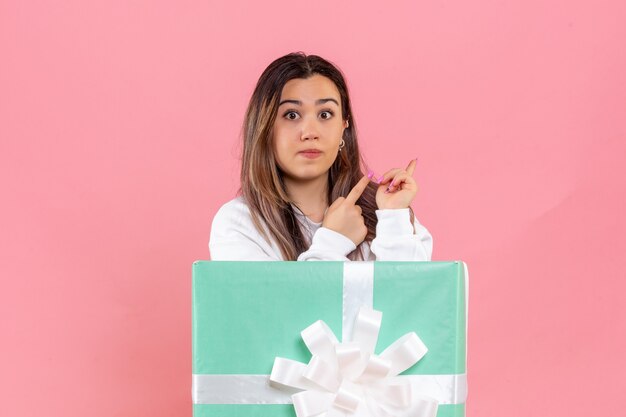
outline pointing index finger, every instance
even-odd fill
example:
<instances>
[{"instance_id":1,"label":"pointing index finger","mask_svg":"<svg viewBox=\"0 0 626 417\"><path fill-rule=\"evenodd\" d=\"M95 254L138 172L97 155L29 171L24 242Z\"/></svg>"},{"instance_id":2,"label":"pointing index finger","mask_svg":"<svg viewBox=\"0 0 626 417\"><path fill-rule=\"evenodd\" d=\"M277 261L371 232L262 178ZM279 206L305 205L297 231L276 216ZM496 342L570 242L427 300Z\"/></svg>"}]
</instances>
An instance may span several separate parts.
<instances>
[{"instance_id":1,"label":"pointing index finger","mask_svg":"<svg viewBox=\"0 0 626 417\"><path fill-rule=\"evenodd\" d=\"M417 157L416 159L412 159L407 167L407 169L406 170L409 175L412 176L417 163Z\"/></svg>"},{"instance_id":2,"label":"pointing index finger","mask_svg":"<svg viewBox=\"0 0 626 417\"><path fill-rule=\"evenodd\" d=\"M350 204L355 204L358 199L366 188L370 180L367 176L363 176L355 186L351 190L347 196L346 195L345 201Z\"/></svg>"}]
</instances>

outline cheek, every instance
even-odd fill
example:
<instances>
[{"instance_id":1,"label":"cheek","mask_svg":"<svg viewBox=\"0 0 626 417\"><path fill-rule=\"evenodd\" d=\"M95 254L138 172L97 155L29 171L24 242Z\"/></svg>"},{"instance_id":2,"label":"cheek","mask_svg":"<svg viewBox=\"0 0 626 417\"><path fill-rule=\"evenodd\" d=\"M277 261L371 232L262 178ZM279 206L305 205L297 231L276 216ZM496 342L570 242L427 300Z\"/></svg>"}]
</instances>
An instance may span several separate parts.
<instances>
[{"instance_id":1,"label":"cheek","mask_svg":"<svg viewBox=\"0 0 626 417\"><path fill-rule=\"evenodd\" d=\"M274 142L273 147L275 154L282 156L285 154L288 148L288 141L283 137L277 136Z\"/></svg>"},{"instance_id":2,"label":"cheek","mask_svg":"<svg viewBox=\"0 0 626 417\"><path fill-rule=\"evenodd\" d=\"M341 137L343 130L344 130L342 125L340 121L336 123L332 123L334 124L328 126L328 128L327 132L329 137L333 137L333 138L337 137Z\"/></svg>"},{"instance_id":3,"label":"cheek","mask_svg":"<svg viewBox=\"0 0 626 417\"><path fill-rule=\"evenodd\" d=\"M289 141L283 135L282 137L278 131L273 140L272 147L274 154L274 158L279 167L285 169L285 162L289 161L290 150Z\"/></svg>"},{"instance_id":4,"label":"cheek","mask_svg":"<svg viewBox=\"0 0 626 417\"><path fill-rule=\"evenodd\" d=\"M295 142L293 139L293 133L288 128L277 126L274 131L274 148L279 151L284 151L293 148Z\"/></svg>"}]
</instances>

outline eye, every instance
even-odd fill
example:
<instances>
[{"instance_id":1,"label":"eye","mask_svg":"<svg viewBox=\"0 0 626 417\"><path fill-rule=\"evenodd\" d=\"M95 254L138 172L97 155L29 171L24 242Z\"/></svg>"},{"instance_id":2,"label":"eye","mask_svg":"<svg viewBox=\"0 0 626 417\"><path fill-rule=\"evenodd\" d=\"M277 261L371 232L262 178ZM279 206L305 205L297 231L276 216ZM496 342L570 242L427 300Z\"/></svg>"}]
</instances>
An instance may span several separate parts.
<instances>
[{"instance_id":1,"label":"eye","mask_svg":"<svg viewBox=\"0 0 626 417\"><path fill-rule=\"evenodd\" d=\"M294 120L297 118L295 117L290 117L290 115L292 115L297 116L297 112L293 111L294 110L289 110L283 115L289 120Z\"/></svg>"},{"instance_id":2,"label":"eye","mask_svg":"<svg viewBox=\"0 0 626 417\"><path fill-rule=\"evenodd\" d=\"M329 110L326 110L322 112L321 115L325 114L329 114L328 115L327 117L321 117L326 120L327 119L331 118L333 116L333 112Z\"/></svg>"}]
</instances>

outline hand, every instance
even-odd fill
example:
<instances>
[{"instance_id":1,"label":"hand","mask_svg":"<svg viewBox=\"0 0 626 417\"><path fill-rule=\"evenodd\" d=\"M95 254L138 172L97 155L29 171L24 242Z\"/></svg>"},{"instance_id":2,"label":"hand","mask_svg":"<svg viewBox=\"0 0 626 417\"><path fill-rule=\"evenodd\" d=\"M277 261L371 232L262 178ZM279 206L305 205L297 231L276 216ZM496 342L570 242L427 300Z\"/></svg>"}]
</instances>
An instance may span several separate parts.
<instances>
[{"instance_id":1,"label":"hand","mask_svg":"<svg viewBox=\"0 0 626 417\"><path fill-rule=\"evenodd\" d=\"M392 169L383 175L380 180L376 195L376 202L379 209L397 209L408 208L417 193L418 188L416 183L412 176L414 170L418 159L413 159L409 164L405 170L399 169Z\"/></svg>"},{"instance_id":2,"label":"hand","mask_svg":"<svg viewBox=\"0 0 626 417\"><path fill-rule=\"evenodd\" d=\"M357 247L366 237L368 230L365 224L361 207L355 204L356 202L366 188L370 180L367 176L363 176L346 197L339 197L330 205L325 214L323 219L322 226L337 232L351 239Z\"/></svg>"}]
</instances>

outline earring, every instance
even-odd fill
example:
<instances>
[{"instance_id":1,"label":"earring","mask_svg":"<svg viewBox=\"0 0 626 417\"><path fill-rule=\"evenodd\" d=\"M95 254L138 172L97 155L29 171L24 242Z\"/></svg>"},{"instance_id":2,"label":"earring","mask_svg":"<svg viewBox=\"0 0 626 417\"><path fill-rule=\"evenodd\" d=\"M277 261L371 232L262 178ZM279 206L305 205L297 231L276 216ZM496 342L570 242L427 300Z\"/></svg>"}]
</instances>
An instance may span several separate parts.
<instances>
[{"instance_id":1,"label":"earring","mask_svg":"<svg viewBox=\"0 0 626 417\"><path fill-rule=\"evenodd\" d=\"M341 141L339 147L339 151L343 151L342 150L345 145L345 143L344 139L341 139Z\"/></svg>"}]
</instances>

